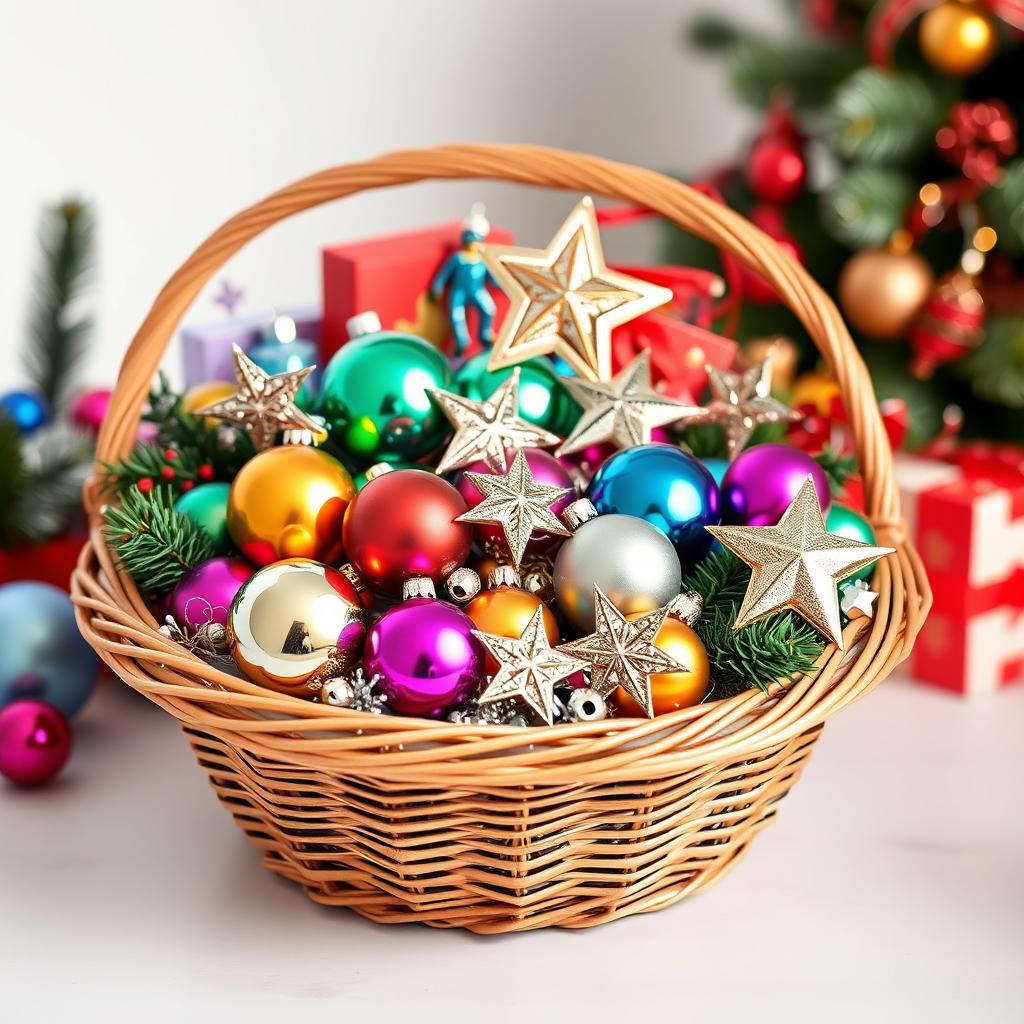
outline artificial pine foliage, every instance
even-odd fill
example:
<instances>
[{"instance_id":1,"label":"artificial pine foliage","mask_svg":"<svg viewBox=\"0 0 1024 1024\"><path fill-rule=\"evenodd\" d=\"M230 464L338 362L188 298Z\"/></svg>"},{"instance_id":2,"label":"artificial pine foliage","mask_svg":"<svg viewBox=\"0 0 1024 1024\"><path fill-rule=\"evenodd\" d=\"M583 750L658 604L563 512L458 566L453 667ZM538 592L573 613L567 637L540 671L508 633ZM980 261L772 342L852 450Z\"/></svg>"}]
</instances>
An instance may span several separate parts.
<instances>
[{"instance_id":1,"label":"artificial pine foliage","mask_svg":"<svg viewBox=\"0 0 1024 1024\"><path fill-rule=\"evenodd\" d=\"M756 687L765 692L780 679L792 680L798 675L814 671L815 661L825 647L825 642L813 628L797 615L788 611L769 616L738 631L732 630L750 578L750 569L725 548L715 548L691 570L683 582L683 590L694 590L703 597L703 612L693 627L708 652L710 663L711 699L719 699Z\"/></svg>"},{"instance_id":2,"label":"artificial pine foliage","mask_svg":"<svg viewBox=\"0 0 1024 1024\"><path fill-rule=\"evenodd\" d=\"M857 461L854 455L844 455L826 445L814 458L825 472L833 495L841 496L845 488L846 483L857 471Z\"/></svg>"},{"instance_id":3,"label":"artificial pine foliage","mask_svg":"<svg viewBox=\"0 0 1024 1024\"><path fill-rule=\"evenodd\" d=\"M122 495L134 488L152 489L156 484L162 484L176 492L187 491L197 484L214 478L213 466L209 463L200 461L200 455L192 448L176 449L149 443L144 443L136 446L129 455L115 463L104 463L102 470L106 486Z\"/></svg>"},{"instance_id":4,"label":"artificial pine foliage","mask_svg":"<svg viewBox=\"0 0 1024 1024\"><path fill-rule=\"evenodd\" d=\"M159 487L143 492L136 487L125 492L120 505L110 505L104 513L104 534L108 544L123 569L148 593L159 594L169 591L188 571L214 555L213 545L208 535L192 519L173 509L173 496L169 488Z\"/></svg>"}]
</instances>

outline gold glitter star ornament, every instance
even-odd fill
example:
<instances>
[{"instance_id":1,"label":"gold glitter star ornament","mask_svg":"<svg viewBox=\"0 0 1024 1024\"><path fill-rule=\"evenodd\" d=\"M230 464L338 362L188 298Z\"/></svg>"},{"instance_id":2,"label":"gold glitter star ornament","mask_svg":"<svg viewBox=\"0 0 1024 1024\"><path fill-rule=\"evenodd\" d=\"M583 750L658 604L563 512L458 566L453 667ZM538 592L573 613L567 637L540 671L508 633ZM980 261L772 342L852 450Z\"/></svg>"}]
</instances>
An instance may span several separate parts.
<instances>
[{"instance_id":1,"label":"gold glitter star ornament","mask_svg":"<svg viewBox=\"0 0 1024 1024\"><path fill-rule=\"evenodd\" d=\"M554 708L554 685L588 666L586 661L550 647L547 638L543 619L544 609L538 606L519 638L509 638L473 630L475 636L499 664L499 669L477 701L482 704L513 698L524 700L548 725L553 724Z\"/></svg>"},{"instance_id":2,"label":"gold glitter star ornament","mask_svg":"<svg viewBox=\"0 0 1024 1024\"><path fill-rule=\"evenodd\" d=\"M643 710L648 717L654 716L650 676L657 673L686 671L690 669L656 646L655 640L670 611L667 606L630 619L624 617L598 585L594 585L596 630L593 634L561 645L559 649L569 655L586 659L591 669L591 688L603 698L620 686Z\"/></svg>"},{"instance_id":3,"label":"gold glitter star ornament","mask_svg":"<svg viewBox=\"0 0 1024 1024\"><path fill-rule=\"evenodd\" d=\"M888 547L873 546L847 537L827 533L812 477L806 480L776 526L749 527L711 526L705 528L753 570L734 627L737 631L765 616L789 609L797 613L843 650L843 642L837 586L840 581L895 550Z\"/></svg>"},{"instance_id":4,"label":"gold glitter star ornament","mask_svg":"<svg viewBox=\"0 0 1024 1024\"><path fill-rule=\"evenodd\" d=\"M255 448L260 451L273 445L276 435L283 431L307 431L312 436L321 432L322 425L295 405L296 396L304 381L316 367L312 366L271 376L246 356L240 347L233 345L237 385L236 393L228 398L196 410L193 415L217 418L247 432Z\"/></svg>"},{"instance_id":5,"label":"gold glitter star ornament","mask_svg":"<svg viewBox=\"0 0 1024 1024\"><path fill-rule=\"evenodd\" d=\"M491 352L488 368L493 371L538 356L553 354L565 360L583 378L607 382L612 376L611 330L672 300L671 290L612 270L605 264L593 202L586 196L572 212L545 250L506 246L485 246L484 257L488 267L512 303Z\"/></svg>"},{"instance_id":6,"label":"gold glitter star ornament","mask_svg":"<svg viewBox=\"0 0 1024 1024\"><path fill-rule=\"evenodd\" d=\"M527 447L550 447L560 442L558 436L531 423L518 414L519 371L517 368L485 401L477 401L439 389L432 389L428 392L456 430L436 470L437 474L444 474L482 460L493 472L503 472L507 469L506 450Z\"/></svg>"},{"instance_id":7,"label":"gold glitter star ornament","mask_svg":"<svg viewBox=\"0 0 1024 1024\"><path fill-rule=\"evenodd\" d=\"M551 505L569 493L569 489L538 483L534 479L523 451L519 449L508 472L503 475L467 472L466 477L484 496L482 501L471 509L457 517L457 521L475 523L492 523L501 525L516 568L520 565L528 542L535 531L564 536L569 536L569 531L552 511Z\"/></svg>"},{"instance_id":8,"label":"gold glitter star ornament","mask_svg":"<svg viewBox=\"0 0 1024 1024\"><path fill-rule=\"evenodd\" d=\"M561 382L584 411L573 430L557 451L558 455L569 454L603 442L610 442L622 449L649 443L653 429L682 420L691 423L702 421L709 414L702 408L688 405L657 393L651 387L649 350L643 350L608 383L586 381L580 378L562 377Z\"/></svg>"}]
</instances>

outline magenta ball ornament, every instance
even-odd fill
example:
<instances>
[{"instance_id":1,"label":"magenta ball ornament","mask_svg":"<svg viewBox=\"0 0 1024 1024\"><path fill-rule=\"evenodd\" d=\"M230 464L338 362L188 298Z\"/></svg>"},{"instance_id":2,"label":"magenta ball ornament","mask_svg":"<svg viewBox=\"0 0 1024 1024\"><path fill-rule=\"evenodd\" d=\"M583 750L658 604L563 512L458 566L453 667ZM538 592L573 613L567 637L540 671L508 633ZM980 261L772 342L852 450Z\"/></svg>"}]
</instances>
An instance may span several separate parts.
<instances>
[{"instance_id":1,"label":"magenta ball ornament","mask_svg":"<svg viewBox=\"0 0 1024 1024\"><path fill-rule=\"evenodd\" d=\"M71 421L79 428L93 436L97 436L108 411L112 392L108 389L94 389L80 393L73 399L69 412Z\"/></svg>"},{"instance_id":2,"label":"magenta ball ornament","mask_svg":"<svg viewBox=\"0 0 1024 1024\"><path fill-rule=\"evenodd\" d=\"M67 720L61 712L50 705L38 700L19 700L0 710L0 773L15 785L26 787L42 785L56 776L64 766L71 754L72 736Z\"/></svg>"},{"instance_id":3,"label":"magenta ball ornament","mask_svg":"<svg viewBox=\"0 0 1024 1024\"><path fill-rule=\"evenodd\" d=\"M574 480L561 461L549 452L536 448L524 448L523 453L535 483L567 489L567 493L550 506L555 515L559 516L576 498ZM474 524L474 536L480 544L507 552L508 548L503 528L499 524ZM562 536L537 532L531 537L525 549L527 554L543 554L552 552L566 538ZM482 493L462 472L456 482L457 488L470 510L483 500ZM487 475L495 473L481 461L467 467L468 471ZM515 452L510 450L506 454L507 465L511 465Z\"/></svg>"},{"instance_id":4,"label":"magenta ball ornament","mask_svg":"<svg viewBox=\"0 0 1024 1024\"><path fill-rule=\"evenodd\" d=\"M217 557L201 563L185 575L171 592L167 608L179 627L191 635L209 622L226 625L231 607L239 590L255 573L255 568L241 558Z\"/></svg>"},{"instance_id":5,"label":"magenta ball ornament","mask_svg":"<svg viewBox=\"0 0 1024 1024\"><path fill-rule=\"evenodd\" d=\"M777 524L809 475L812 477L822 512L827 513L831 503L831 492L827 475L817 461L797 448L782 443L767 443L754 446L740 453L725 472L719 489L723 525L772 526Z\"/></svg>"},{"instance_id":6,"label":"magenta ball ornament","mask_svg":"<svg viewBox=\"0 0 1024 1024\"><path fill-rule=\"evenodd\" d=\"M405 601L384 613L370 629L364 653L364 671L369 679L377 678L377 686L387 697L386 710L402 715L437 719L474 696L482 682L485 665L484 651L473 634L474 624L465 613L451 604L431 598L414 598Z\"/></svg>"}]
</instances>

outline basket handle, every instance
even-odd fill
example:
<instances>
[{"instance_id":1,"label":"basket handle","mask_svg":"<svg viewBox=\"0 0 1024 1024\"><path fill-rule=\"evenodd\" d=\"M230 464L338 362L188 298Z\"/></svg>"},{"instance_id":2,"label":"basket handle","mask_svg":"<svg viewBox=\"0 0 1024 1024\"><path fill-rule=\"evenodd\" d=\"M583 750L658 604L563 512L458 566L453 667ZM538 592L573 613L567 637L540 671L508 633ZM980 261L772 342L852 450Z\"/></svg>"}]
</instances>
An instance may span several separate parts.
<instances>
[{"instance_id":1,"label":"basket handle","mask_svg":"<svg viewBox=\"0 0 1024 1024\"><path fill-rule=\"evenodd\" d=\"M533 186L592 193L648 208L695 235L731 253L767 279L803 325L835 373L843 395L864 480L868 515L888 543L901 538L899 499L894 480L892 456L868 373L833 302L803 267L783 252L771 239L733 210L660 173L592 156L538 146L516 145L454 145L393 153L359 163L343 165L309 176L271 195L230 219L200 245L164 286L126 352L107 416L98 440L97 460L114 461L130 451L153 375L180 320L205 285L226 261L258 234L291 215L361 191L435 179L493 179ZM86 508L94 515L102 500L98 479L91 479L85 489Z\"/></svg>"}]
</instances>

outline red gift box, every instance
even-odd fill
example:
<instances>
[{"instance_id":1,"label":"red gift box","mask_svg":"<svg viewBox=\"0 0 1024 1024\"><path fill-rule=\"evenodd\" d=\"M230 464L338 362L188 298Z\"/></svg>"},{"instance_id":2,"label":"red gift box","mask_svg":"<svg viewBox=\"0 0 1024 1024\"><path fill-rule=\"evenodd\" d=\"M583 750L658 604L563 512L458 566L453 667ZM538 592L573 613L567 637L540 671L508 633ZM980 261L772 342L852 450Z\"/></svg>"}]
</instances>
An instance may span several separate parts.
<instances>
[{"instance_id":1,"label":"red gift box","mask_svg":"<svg viewBox=\"0 0 1024 1024\"><path fill-rule=\"evenodd\" d=\"M357 242L324 247L322 254L323 284L323 315L321 341L321 358L324 365L348 338L346 323L351 316L368 311L376 311L384 328L405 331L424 337L446 350L448 338L447 314L443 303L430 303L428 296L429 283L445 258L459 247L463 230L461 221ZM514 236L505 229L493 226L487 240L493 244L513 244ZM508 307L508 299L496 288L493 292L497 306L496 325L500 323Z\"/></svg>"},{"instance_id":2,"label":"red gift box","mask_svg":"<svg viewBox=\"0 0 1024 1024\"><path fill-rule=\"evenodd\" d=\"M911 657L911 672L924 682L965 695L993 691L1024 676L1024 450L969 443L952 452L949 461L902 456L897 459L897 479L911 536L925 564L936 600Z\"/></svg>"}]
</instances>

